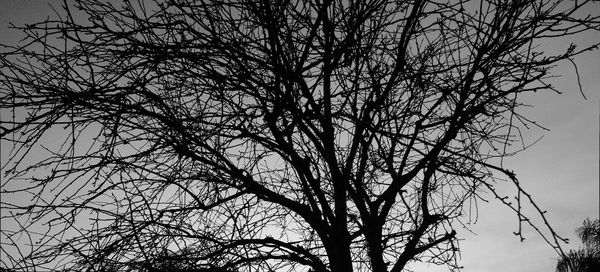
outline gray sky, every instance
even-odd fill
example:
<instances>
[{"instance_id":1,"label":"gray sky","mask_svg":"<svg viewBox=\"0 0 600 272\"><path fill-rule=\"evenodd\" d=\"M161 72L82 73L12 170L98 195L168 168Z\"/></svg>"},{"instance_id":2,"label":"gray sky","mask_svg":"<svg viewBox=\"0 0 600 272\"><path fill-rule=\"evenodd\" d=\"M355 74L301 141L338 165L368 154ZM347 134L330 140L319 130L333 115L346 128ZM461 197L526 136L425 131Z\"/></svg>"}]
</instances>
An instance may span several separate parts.
<instances>
[{"instance_id":1,"label":"gray sky","mask_svg":"<svg viewBox=\"0 0 600 272\"><path fill-rule=\"evenodd\" d=\"M572 64L564 63L554 70L555 74L562 76L553 80L554 85L563 91L563 95L547 92L524 98L533 107L527 111L529 118L552 130L548 132L534 129L525 132L527 144L532 143L539 137L543 137L537 144L505 161L506 165L514 171L524 187L532 194L539 205L547 211L551 223L561 235L571 238L572 242L563 248L567 250L576 248L581 245L573 232L586 217L599 218L599 198L600 84L600 50L591 53L577 59L586 101L579 92ZM553 250L530 228L525 228L526 241L522 242L512 233L517 230L517 216L497 201L491 200L491 203L481 203L478 222L470 228L477 234L472 234L463 229L456 229L460 237L466 239L461 241L462 255L462 264L465 272L493 271L553 271L557 256ZM0 0L0 43L14 43L18 39L14 31L8 30L8 22L20 24L45 18L47 14L52 13L45 1L21 0ZM568 47L569 39L545 45L557 49ZM436 267L414 266L416 271L439 271ZM582 40L595 41L600 40L600 34L595 36L588 35ZM515 193L509 189L506 194ZM63 1L55 1L56 6Z\"/></svg>"}]
</instances>

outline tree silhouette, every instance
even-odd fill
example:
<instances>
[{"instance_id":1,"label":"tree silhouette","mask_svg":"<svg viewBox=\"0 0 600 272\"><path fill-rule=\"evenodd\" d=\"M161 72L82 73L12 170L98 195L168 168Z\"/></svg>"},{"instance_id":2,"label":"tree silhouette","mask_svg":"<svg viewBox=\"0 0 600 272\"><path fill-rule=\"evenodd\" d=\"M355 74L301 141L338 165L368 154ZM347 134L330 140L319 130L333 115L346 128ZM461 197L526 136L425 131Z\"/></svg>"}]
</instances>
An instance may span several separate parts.
<instances>
[{"instance_id":1,"label":"tree silhouette","mask_svg":"<svg viewBox=\"0 0 600 272\"><path fill-rule=\"evenodd\" d=\"M564 256L558 261L556 271L559 272L587 272L598 271L600 268L600 220L598 219L592 220L588 218L583 221L582 227L581 227L576 230L577 236L582 240L584 247L578 250L572 250Z\"/></svg>"},{"instance_id":2,"label":"tree silhouette","mask_svg":"<svg viewBox=\"0 0 600 272\"><path fill-rule=\"evenodd\" d=\"M55 18L22 27L26 37L18 46L4 45L0 78L1 137L4 145L11 146L10 159L3 163L2 222L2 266L21 269L71 269L81 271L153 271L171 269L258 271L401 271L412 262L427 262L456 268L459 248L456 229L466 223L473 204L490 193L519 216L519 237L522 223L530 225L559 251L562 239L553 231L540 209L501 160L521 149L521 129L538 125L519 113L522 94L555 89L546 81L553 65L595 48L598 44L576 45L551 53L542 44L557 38L599 30L599 18L583 14L592 3L549 1L314 1L292 0L252 1L170 0L157 2L81 0L64 5ZM509 182L517 189L514 202L494 188L496 182ZM536 213L526 214L522 208L530 202ZM542 217L535 225L530 216Z\"/></svg>"}]
</instances>

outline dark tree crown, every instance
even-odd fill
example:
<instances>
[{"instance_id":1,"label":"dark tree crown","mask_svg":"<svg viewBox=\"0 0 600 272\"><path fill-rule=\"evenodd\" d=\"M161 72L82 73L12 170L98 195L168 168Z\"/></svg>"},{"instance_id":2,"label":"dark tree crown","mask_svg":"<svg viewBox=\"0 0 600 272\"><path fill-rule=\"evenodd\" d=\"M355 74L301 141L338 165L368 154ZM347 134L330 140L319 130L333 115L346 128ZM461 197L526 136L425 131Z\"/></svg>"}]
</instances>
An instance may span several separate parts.
<instances>
[{"instance_id":1,"label":"dark tree crown","mask_svg":"<svg viewBox=\"0 0 600 272\"><path fill-rule=\"evenodd\" d=\"M332 0L214 1L208 0L122 1L79 0L65 3L55 18L21 27L27 37L18 45L4 45L0 58L0 138L10 150L10 160L2 164L2 222L2 257L1 266L20 269L45 269L89 271L403 271L411 263L421 261L457 268L458 234L481 199L494 197L518 214L519 228L516 234L522 238L521 224L533 226L559 253L562 239L550 226L541 210L510 170L503 167L503 158L524 149L521 132L537 123L520 114L522 94L555 89L546 82L553 65L596 48L599 44L572 46L552 55L543 44L555 39L598 32L600 17L584 14L591 1L360 1ZM514 201L493 186L506 181L516 188ZM524 213L527 205L539 214Z\"/></svg>"}]
</instances>

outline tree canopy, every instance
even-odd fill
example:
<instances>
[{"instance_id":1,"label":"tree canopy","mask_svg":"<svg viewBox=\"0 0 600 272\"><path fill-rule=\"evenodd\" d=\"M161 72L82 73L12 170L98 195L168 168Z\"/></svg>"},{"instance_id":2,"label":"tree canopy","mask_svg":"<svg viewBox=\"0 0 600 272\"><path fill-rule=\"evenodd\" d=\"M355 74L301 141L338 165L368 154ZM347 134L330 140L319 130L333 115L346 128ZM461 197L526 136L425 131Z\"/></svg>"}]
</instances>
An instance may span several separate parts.
<instances>
[{"instance_id":1,"label":"tree canopy","mask_svg":"<svg viewBox=\"0 0 600 272\"><path fill-rule=\"evenodd\" d=\"M401 272L412 262L426 262L459 268L457 230L465 225L478 200L491 195L519 215L519 237L522 223L532 227L560 252L561 237L549 225L543 211L521 186L514 173L503 166L503 158L524 149L521 130L538 124L520 114L521 94L556 90L547 82L552 66L598 47L598 43L574 45L552 53L542 44L556 39L600 31L600 17L586 13L592 1L386 1L320 0L220 1L207 0L121 1L80 0L66 1L53 18L21 27L27 37L17 45L4 45L0 57L0 135L3 145L10 146L10 159L2 164L2 267L18 269L71 269L81 271L351 271ZM509 182L516 188L513 200L494 189L497 182ZM523 213L526 204L532 206L537 214Z\"/></svg>"},{"instance_id":2,"label":"tree canopy","mask_svg":"<svg viewBox=\"0 0 600 272\"><path fill-rule=\"evenodd\" d=\"M600 270L600 219L593 219L585 218L581 227L577 228L576 232L578 237L582 240L584 247L577 250L572 250L562 256L557 263L556 272L590 272Z\"/></svg>"}]
</instances>

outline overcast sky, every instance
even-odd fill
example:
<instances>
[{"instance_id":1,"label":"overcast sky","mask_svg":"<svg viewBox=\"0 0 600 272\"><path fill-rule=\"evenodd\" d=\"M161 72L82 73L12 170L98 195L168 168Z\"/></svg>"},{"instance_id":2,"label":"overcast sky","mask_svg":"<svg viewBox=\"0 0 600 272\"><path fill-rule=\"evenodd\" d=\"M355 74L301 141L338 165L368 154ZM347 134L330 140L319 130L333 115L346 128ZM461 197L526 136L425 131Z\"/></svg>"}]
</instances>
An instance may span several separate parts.
<instances>
[{"instance_id":1,"label":"overcast sky","mask_svg":"<svg viewBox=\"0 0 600 272\"><path fill-rule=\"evenodd\" d=\"M560 95L548 92L525 98L534 107L528 110L528 116L552 131L534 130L526 131L526 142L530 143L543 136L537 144L505 161L506 165L515 171L524 188L528 190L543 209L548 210L548 218L559 233L572 239L572 243L564 247L566 250L576 248L581 245L573 232L586 217L598 218L599 210L599 167L600 81L600 50L577 59L586 101L578 89L572 64L566 62L553 72L558 75L563 75L552 82L564 93ZM481 203L478 222L470 228L477 234L471 234L467 230L457 229L458 235L466 240L461 241L463 271L469 272L486 271L528 271L553 271L557 256L551 247L527 227L524 232L527 239L522 243L512 232L517 231L517 216L494 200L487 204ZM14 43L17 39L14 32L8 29L8 22L20 24L45 18L51 11L45 1L9 0L0 0L0 43ZM569 40L563 40L546 46L559 49L568 47ZM435 268L415 266L416 271L439 271ZM600 40L600 34L584 36L588 41Z\"/></svg>"}]
</instances>

